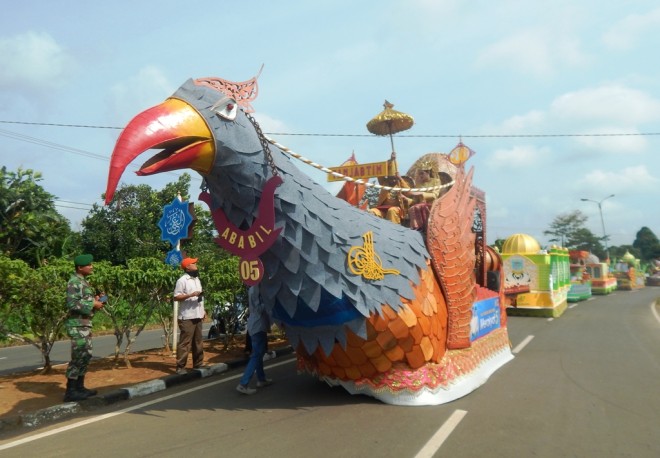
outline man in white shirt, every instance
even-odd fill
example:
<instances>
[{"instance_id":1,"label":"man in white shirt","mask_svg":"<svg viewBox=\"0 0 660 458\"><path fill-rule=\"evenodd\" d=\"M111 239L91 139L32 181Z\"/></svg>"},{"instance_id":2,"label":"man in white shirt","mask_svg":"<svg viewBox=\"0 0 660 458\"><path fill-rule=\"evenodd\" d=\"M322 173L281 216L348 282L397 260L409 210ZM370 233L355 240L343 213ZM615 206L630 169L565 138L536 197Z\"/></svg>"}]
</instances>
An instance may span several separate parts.
<instances>
[{"instance_id":1,"label":"man in white shirt","mask_svg":"<svg viewBox=\"0 0 660 458\"><path fill-rule=\"evenodd\" d=\"M197 369L203 367L204 356L203 351L202 323L207 314L204 308L202 288L198 275L197 258L186 258L181 262L181 266L186 273L177 280L174 292L174 300L179 301L179 306L177 319L180 332L179 343L177 347L176 366L176 374L184 374L188 372L185 368L188 359L188 355L192 349L193 368Z\"/></svg>"}]
</instances>

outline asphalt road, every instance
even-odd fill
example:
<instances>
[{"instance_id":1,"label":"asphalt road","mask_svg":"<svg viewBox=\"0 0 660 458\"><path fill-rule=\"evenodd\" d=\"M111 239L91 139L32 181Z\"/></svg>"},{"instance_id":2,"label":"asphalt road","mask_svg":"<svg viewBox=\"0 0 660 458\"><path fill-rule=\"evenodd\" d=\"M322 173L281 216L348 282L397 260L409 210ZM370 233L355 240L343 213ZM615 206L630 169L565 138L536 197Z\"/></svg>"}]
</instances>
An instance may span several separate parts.
<instances>
[{"instance_id":1,"label":"asphalt road","mask_svg":"<svg viewBox=\"0 0 660 458\"><path fill-rule=\"evenodd\" d=\"M11 347L0 348L0 375L33 370L43 367L43 359L39 350L31 344ZM142 332L132 346L132 351L138 351L156 348L163 348L165 341L162 329L146 330ZM116 342L114 335L93 336L93 352L94 358L106 357L114 354ZM63 340L55 343L50 354L52 365L65 364L70 360L71 345L69 340ZM211 322L209 321L203 324L203 336L207 335ZM122 352L126 344L126 338L122 345Z\"/></svg>"},{"instance_id":2,"label":"asphalt road","mask_svg":"<svg viewBox=\"0 0 660 458\"><path fill-rule=\"evenodd\" d=\"M277 382L252 396L242 396L234 391L240 371L231 372L85 413L61 423L0 438L2 457L49 456L146 457L192 456L291 457L413 457L434 456L469 457L660 457L660 314L651 303L660 293L660 289L647 288L634 292L620 292L573 305L557 319L510 317L509 332L516 357L473 393L446 405L423 407L388 406L365 396L352 396L339 388L331 388L305 374L297 375L293 358L280 358L267 362L266 371Z\"/></svg>"}]
</instances>

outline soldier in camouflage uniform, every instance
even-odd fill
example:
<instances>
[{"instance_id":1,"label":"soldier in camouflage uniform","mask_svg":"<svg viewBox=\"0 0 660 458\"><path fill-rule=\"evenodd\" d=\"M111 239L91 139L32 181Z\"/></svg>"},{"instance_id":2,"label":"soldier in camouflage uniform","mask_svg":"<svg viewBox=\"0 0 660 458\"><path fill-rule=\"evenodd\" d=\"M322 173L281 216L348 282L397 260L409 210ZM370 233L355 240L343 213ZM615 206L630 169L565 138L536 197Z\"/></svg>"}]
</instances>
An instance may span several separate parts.
<instances>
[{"instance_id":1,"label":"soldier in camouflage uniform","mask_svg":"<svg viewBox=\"0 0 660 458\"><path fill-rule=\"evenodd\" d=\"M103 307L104 303L98 299L93 288L89 284L85 278L93 273L92 254L77 255L74 260L75 272L69 280L67 287L67 301L68 315L65 325L72 344L71 351L71 360L66 371L67 385L64 402L84 400L96 394L96 390L89 390L84 387L84 379L92 353L92 318L95 312Z\"/></svg>"}]
</instances>

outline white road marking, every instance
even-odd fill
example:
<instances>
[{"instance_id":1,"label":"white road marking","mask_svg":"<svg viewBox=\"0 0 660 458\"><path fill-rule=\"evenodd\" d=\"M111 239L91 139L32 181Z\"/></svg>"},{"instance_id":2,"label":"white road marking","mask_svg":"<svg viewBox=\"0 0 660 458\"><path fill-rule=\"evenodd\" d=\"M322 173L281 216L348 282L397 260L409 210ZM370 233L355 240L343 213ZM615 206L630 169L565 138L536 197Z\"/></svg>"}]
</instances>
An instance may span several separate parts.
<instances>
[{"instance_id":1,"label":"white road marking","mask_svg":"<svg viewBox=\"0 0 660 458\"><path fill-rule=\"evenodd\" d=\"M91 424L152 405L192 393L196 391L238 379L244 374L239 373L238 374L176 393L113 412L93 417L45 432L26 437L15 441L0 445L0 450L5 450L20 445L34 441L90 424ZM293 358L281 362L269 365L267 367L275 367L297 361Z\"/></svg>"},{"instance_id":2,"label":"white road marking","mask_svg":"<svg viewBox=\"0 0 660 458\"><path fill-rule=\"evenodd\" d=\"M568 307L570 309L574 308L578 306L577 302L576 304L573 304Z\"/></svg>"},{"instance_id":3,"label":"white road marking","mask_svg":"<svg viewBox=\"0 0 660 458\"><path fill-rule=\"evenodd\" d=\"M650 306L651 310L654 316L659 323L660 323L660 316L657 311L655 305L655 301L650 304Z\"/></svg>"},{"instance_id":4,"label":"white road marking","mask_svg":"<svg viewBox=\"0 0 660 458\"><path fill-rule=\"evenodd\" d=\"M512 350L512 353L516 354L520 352L534 337L533 335L528 335L525 339Z\"/></svg>"},{"instance_id":5,"label":"white road marking","mask_svg":"<svg viewBox=\"0 0 660 458\"><path fill-rule=\"evenodd\" d=\"M554 319L555 318L551 317L546 320L549 322L550 322L554 320Z\"/></svg>"},{"instance_id":6,"label":"white road marking","mask_svg":"<svg viewBox=\"0 0 660 458\"><path fill-rule=\"evenodd\" d=\"M586 300L588 301L592 301L596 299L595 297L591 297Z\"/></svg>"},{"instance_id":7,"label":"white road marking","mask_svg":"<svg viewBox=\"0 0 660 458\"><path fill-rule=\"evenodd\" d=\"M449 436L467 413L467 411L461 410L455 410L452 414L415 456L415 458L423 458L432 457L440 448Z\"/></svg>"},{"instance_id":8,"label":"white road marking","mask_svg":"<svg viewBox=\"0 0 660 458\"><path fill-rule=\"evenodd\" d=\"M7 357L0 357L0 361L1 360L7 359Z\"/></svg>"}]
</instances>

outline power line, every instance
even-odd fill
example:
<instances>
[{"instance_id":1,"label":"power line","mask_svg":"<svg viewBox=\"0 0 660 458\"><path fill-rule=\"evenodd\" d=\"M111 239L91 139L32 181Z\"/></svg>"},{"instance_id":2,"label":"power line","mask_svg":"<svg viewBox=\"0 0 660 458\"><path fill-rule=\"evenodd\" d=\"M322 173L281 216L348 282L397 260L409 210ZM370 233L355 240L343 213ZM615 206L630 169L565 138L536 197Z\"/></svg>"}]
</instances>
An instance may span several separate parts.
<instances>
[{"instance_id":1,"label":"power line","mask_svg":"<svg viewBox=\"0 0 660 458\"><path fill-rule=\"evenodd\" d=\"M34 137L2 129L0 129L0 135L22 141L43 146L54 149L73 153L79 155L101 160L109 161L109 157L74 148L44 140Z\"/></svg>"},{"instance_id":2,"label":"power line","mask_svg":"<svg viewBox=\"0 0 660 458\"><path fill-rule=\"evenodd\" d=\"M81 202L77 202L69 201L61 199L56 199L56 202L61 202L69 204L79 205L83 205L91 207L93 207L93 204L85 203Z\"/></svg>"},{"instance_id":3,"label":"power line","mask_svg":"<svg viewBox=\"0 0 660 458\"><path fill-rule=\"evenodd\" d=\"M69 124L55 123L46 123L30 122L14 121L0 120L0 123L12 124L31 125L43 126L62 127L83 128L106 129L121 129L123 128L108 126L86 125Z\"/></svg>"},{"instance_id":4,"label":"power line","mask_svg":"<svg viewBox=\"0 0 660 458\"><path fill-rule=\"evenodd\" d=\"M582 134L427 134L409 134L396 134L396 138L518 138L571 137L609 137L632 136L659 136L660 132L646 132L644 133L604 133ZM380 137L373 134L332 134L310 133L304 133L264 132L268 135L293 136L341 137Z\"/></svg>"},{"instance_id":5,"label":"power line","mask_svg":"<svg viewBox=\"0 0 660 458\"><path fill-rule=\"evenodd\" d=\"M9 138L34 144L70 153L95 159L102 160L106 162L110 161L109 157L70 147L34 137L0 129L0 136L4 136ZM55 206L72 209L88 211L93 208L93 204L68 201L60 199L56 199ZM90 208L85 208L81 207L64 205L57 202L61 202L76 205L84 205ZM191 181L201 181L201 179L191 174ZM176 176L182 175L172 171L171 171L165 173ZM131 168L138 169L140 168L134 165L130 165Z\"/></svg>"},{"instance_id":6,"label":"power line","mask_svg":"<svg viewBox=\"0 0 660 458\"><path fill-rule=\"evenodd\" d=\"M0 136L4 136L9 138L34 144L66 152L109 162L110 161L110 157L67 146L30 136L2 129L0 129ZM180 176L182 174L171 171L165 173L176 176ZM140 167L132 164L131 163L130 167L137 170ZM191 176L191 180L200 179L194 176Z\"/></svg>"},{"instance_id":7,"label":"power line","mask_svg":"<svg viewBox=\"0 0 660 458\"><path fill-rule=\"evenodd\" d=\"M72 206L63 205L56 202L53 204L57 207L72 209L80 210L89 212L90 208L87 208ZM90 205L88 204L82 204L85 205Z\"/></svg>"},{"instance_id":8,"label":"power line","mask_svg":"<svg viewBox=\"0 0 660 458\"><path fill-rule=\"evenodd\" d=\"M578 133L524 134L397 134L397 138L502 138L540 138L583 137L616 137L639 136L660 136L660 132L614 132L610 133ZM50 123L28 122L0 120L0 123L57 127L100 129L123 130L123 128L112 126L84 125L78 124ZM371 134L348 134L326 133L301 133L279 132L264 132L268 135L292 136L333 137L378 137L377 135Z\"/></svg>"}]
</instances>

